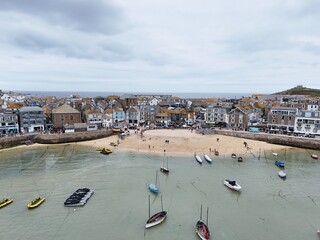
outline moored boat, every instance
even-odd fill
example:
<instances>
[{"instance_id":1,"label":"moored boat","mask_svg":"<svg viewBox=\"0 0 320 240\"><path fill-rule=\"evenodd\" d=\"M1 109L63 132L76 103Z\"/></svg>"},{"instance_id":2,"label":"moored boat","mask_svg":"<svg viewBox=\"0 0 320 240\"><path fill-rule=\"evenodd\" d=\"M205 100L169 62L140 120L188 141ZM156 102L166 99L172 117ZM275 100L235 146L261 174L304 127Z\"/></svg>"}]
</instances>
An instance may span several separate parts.
<instances>
[{"instance_id":1,"label":"moored boat","mask_svg":"<svg viewBox=\"0 0 320 240\"><path fill-rule=\"evenodd\" d=\"M195 157L198 163L201 164L202 164L203 161L202 160L200 156L199 155L195 155Z\"/></svg>"},{"instance_id":2,"label":"moored boat","mask_svg":"<svg viewBox=\"0 0 320 240\"><path fill-rule=\"evenodd\" d=\"M275 161L275 165L279 167L285 167L285 162L283 161Z\"/></svg>"},{"instance_id":3,"label":"moored boat","mask_svg":"<svg viewBox=\"0 0 320 240\"><path fill-rule=\"evenodd\" d=\"M104 148L99 152L102 154L107 155L113 152L112 151L111 149Z\"/></svg>"},{"instance_id":4,"label":"moored boat","mask_svg":"<svg viewBox=\"0 0 320 240\"><path fill-rule=\"evenodd\" d=\"M238 162L243 162L243 158L242 157L238 157Z\"/></svg>"},{"instance_id":5,"label":"moored boat","mask_svg":"<svg viewBox=\"0 0 320 240\"><path fill-rule=\"evenodd\" d=\"M159 179L158 175L158 171L156 171L156 179L155 184L151 183L147 183L148 189L152 192L156 194L160 193L159 192L159 187L157 186L158 182L158 177Z\"/></svg>"},{"instance_id":6,"label":"moored boat","mask_svg":"<svg viewBox=\"0 0 320 240\"><path fill-rule=\"evenodd\" d=\"M161 223L166 219L167 215L167 211L163 211L162 195L161 198L161 209L162 211L155 214L150 217L150 194L149 196L149 218L146 223L146 229L157 225Z\"/></svg>"},{"instance_id":7,"label":"moored boat","mask_svg":"<svg viewBox=\"0 0 320 240\"><path fill-rule=\"evenodd\" d=\"M88 188L83 188L76 190L69 198L68 197L64 203L64 206L69 207L77 207L84 206L91 197L93 195L94 191Z\"/></svg>"},{"instance_id":8,"label":"moored boat","mask_svg":"<svg viewBox=\"0 0 320 240\"><path fill-rule=\"evenodd\" d=\"M242 189L240 185L234 180L228 180L228 179L224 181L224 185L231 189L236 191L240 191Z\"/></svg>"},{"instance_id":9,"label":"moored boat","mask_svg":"<svg viewBox=\"0 0 320 240\"><path fill-rule=\"evenodd\" d=\"M168 157L167 160L167 165L165 168L164 163L163 161L163 166L160 167L160 171L164 173L169 173L168 162Z\"/></svg>"},{"instance_id":10,"label":"moored boat","mask_svg":"<svg viewBox=\"0 0 320 240\"><path fill-rule=\"evenodd\" d=\"M13 201L13 199L10 199L6 198L0 201L0 208L4 207L12 203Z\"/></svg>"},{"instance_id":11,"label":"moored boat","mask_svg":"<svg viewBox=\"0 0 320 240\"><path fill-rule=\"evenodd\" d=\"M232 153L231 156L232 158L236 158L236 154L234 153Z\"/></svg>"},{"instance_id":12,"label":"moored boat","mask_svg":"<svg viewBox=\"0 0 320 240\"><path fill-rule=\"evenodd\" d=\"M207 155L205 153L204 157L207 162L211 164L212 163L212 159Z\"/></svg>"},{"instance_id":13,"label":"moored boat","mask_svg":"<svg viewBox=\"0 0 320 240\"><path fill-rule=\"evenodd\" d=\"M275 152L271 153L275 156L277 156L279 155Z\"/></svg>"},{"instance_id":14,"label":"moored boat","mask_svg":"<svg viewBox=\"0 0 320 240\"><path fill-rule=\"evenodd\" d=\"M208 207L207 210L207 223L205 223L202 219L202 206L201 204L200 219L197 221L196 226L196 233L200 238L202 240L209 240L211 235L210 231L208 227Z\"/></svg>"},{"instance_id":15,"label":"moored boat","mask_svg":"<svg viewBox=\"0 0 320 240\"><path fill-rule=\"evenodd\" d=\"M285 177L286 179L286 173L283 171L279 171L278 174L279 177L284 179Z\"/></svg>"},{"instance_id":16,"label":"moored boat","mask_svg":"<svg viewBox=\"0 0 320 240\"><path fill-rule=\"evenodd\" d=\"M311 157L314 159L318 159L318 155L315 154L311 154Z\"/></svg>"},{"instance_id":17,"label":"moored boat","mask_svg":"<svg viewBox=\"0 0 320 240\"><path fill-rule=\"evenodd\" d=\"M41 205L45 200L45 198L39 197L36 198L32 200L32 201L28 203L27 207L30 209L36 208L37 207Z\"/></svg>"}]
</instances>

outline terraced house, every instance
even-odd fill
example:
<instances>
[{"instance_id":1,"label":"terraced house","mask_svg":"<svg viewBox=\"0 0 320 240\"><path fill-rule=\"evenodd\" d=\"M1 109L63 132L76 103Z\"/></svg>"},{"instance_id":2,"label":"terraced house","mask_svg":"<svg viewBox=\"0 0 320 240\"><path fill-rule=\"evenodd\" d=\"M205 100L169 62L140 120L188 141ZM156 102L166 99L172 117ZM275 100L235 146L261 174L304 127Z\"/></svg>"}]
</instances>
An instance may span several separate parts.
<instances>
[{"instance_id":1,"label":"terraced house","mask_svg":"<svg viewBox=\"0 0 320 240\"><path fill-rule=\"evenodd\" d=\"M15 134L19 132L19 129L18 116L15 111L10 110L6 109L0 109L0 136L7 135L11 135Z\"/></svg>"},{"instance_id":2,"label":"terraced house","mask_svg":"<svg viewBox=\"0 0 320 240\"><path fill-rule=\"evenodd\" d=\"M19 120L20 130L23 134L24 133L40 132L45 130L45 117L42 108L35 106L33 107L23 107L18 110L19 112Z\"/></svg>"}]
</instances>

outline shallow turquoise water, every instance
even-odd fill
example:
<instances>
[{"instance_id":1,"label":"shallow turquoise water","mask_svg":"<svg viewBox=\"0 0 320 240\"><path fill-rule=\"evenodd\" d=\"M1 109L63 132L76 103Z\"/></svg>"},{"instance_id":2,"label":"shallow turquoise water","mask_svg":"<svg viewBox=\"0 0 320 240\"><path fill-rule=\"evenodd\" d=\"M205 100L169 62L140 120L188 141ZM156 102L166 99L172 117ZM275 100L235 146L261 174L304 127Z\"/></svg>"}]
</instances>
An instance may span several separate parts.
<instances>
[{"instance_id":1,"label":"shallow turquoise water","mask_svg":"<svg viewBox=\"0 0 320 240\"><path fill-rule=\"evenodd\" d=\"M279 152L278 159L287 161L285 171L289 177L284 181L277 176L279 170L274 164L275 157L270 153L262 154L260 159L251 155L244 156L244 163L239 163L229 156L212 157L213 165L204 163L201 167L192 156L188 157L156 156L148 154L114 151L112 155L105 156L91 148L71 144L65 146L33 147L13 149L0 152L0 197L11 197L15 200L11 205L0 209L1 223L0 239L129 239L133 240L150 239L198 239L195 233L195 224L199 217L200 205L205 209L209 206L209 226L214 239L226 240L231 239L244 240L271 239L284 240L319 239L315 231L320 228L319 210L320 202L319 184L320 180L320 165L318 161L311 159L309 151L293 149ZM151 214L161 210L160 198L149 192L146 183L155 181L156 171L168 157L170 174L166 175L159 171L160 189L163 199L164 209L168 211L168 217L164 223L145 231L144 226L148 218L148 195L151 195ZM96 192L84 208L66 208L63 203L77 188L90 187ZM240 194L227 189L223 184L223 179L236 179L243 189ZM46 201L37 209L27 210L27 203L38 195L45 197Z\"/></svg>"}]
</instances>

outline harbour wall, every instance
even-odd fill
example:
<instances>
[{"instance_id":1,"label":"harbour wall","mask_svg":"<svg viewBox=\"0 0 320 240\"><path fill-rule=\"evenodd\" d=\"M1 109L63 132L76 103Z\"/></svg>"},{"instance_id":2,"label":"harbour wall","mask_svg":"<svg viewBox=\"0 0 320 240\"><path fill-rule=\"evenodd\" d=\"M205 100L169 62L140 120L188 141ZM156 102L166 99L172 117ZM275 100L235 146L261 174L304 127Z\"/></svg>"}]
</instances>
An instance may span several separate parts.
<instances>
[{"instance_id":1,"label":"harbour wall","mask_svg":"<svg viewBox=\"0 0 320 240\"><path fill-rule=\"evenodd\" d=\"M281 135L272 134L264 133L255 133L238 131L220 130L213 130L213 133L216 134L229 136L241 138L254 140L268 142L266 143L276 144L294 147L301 148L305 148L309 149L320 150L320 139L312 138L300 137Z\"/></svg>"},{"instance_id":2,"label":"harbour wall","mask_svg":"<svg viewBox=\"0 0 320 240\"><path fill-rule=\"evenodd\" d=\"M47 144L57 144L75 142L84 141L102 138L108 137L114 134L111 130L100 130L102 131L83 132L75 133L53 134L42 134L24 135L12 137L2 138L0 138L0 148L8 148L20 145L30 144L34 143Z\"/></svg>"}]
</instances>

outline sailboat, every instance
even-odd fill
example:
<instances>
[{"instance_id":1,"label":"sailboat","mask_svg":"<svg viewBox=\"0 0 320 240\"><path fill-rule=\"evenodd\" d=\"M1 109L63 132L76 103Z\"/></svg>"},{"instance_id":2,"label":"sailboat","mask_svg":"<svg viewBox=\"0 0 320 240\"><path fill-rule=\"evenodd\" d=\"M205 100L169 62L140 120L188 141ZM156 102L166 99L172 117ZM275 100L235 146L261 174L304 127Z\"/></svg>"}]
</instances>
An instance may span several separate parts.
<instances>
[{"instance_id":1,"label":"sailboat","mask_svg":"<svg viewBox=\"0 0 320 240\"><path fill-rule=\"evenodd\" d=\"M167 211L163 211L163 207L162 196L161 194L161 212L159 212L155 214L152 216L150 216L150 194L149 197L149 218L147 222L146 223L146 229L157 225L163 222L167 216Z\"/></svg>"},{"instance_id":2,"label":"sailboat","mask_svg":"<svg viewBox=\"0 0 320 240\"><path fill-rule=\"evenodd\" d=\"M148 183L147 185L150 191L157 194L158 192L159 194L159 187L157 186L158 180L158 171L156 171L156 180L155 184L152 183Z\"/></svg>"},{"instance_id":3,"label":"sailboat","mask_svg":"<svg viewBox=\"0 0 320 240\"><path fill-rule=\"evenodd\" d=\"M160 167L160 171L164 173L169 173L168 162L168 157L167 160L167 165L165 168L164 163L163 161L163 166Z\"/></svg>"},{"instance_id":4,"label":"sailboat","mask_svg":"<svg viewBox=\"0 0 320 240\"><path fill-rule=\"evenodd\" d=\"M209 208L207 208L207 223L205 223L202 219L202 206L201 204L200 219L197 221L196 226L196 232L198 236L199 236L201 240L209 240L211 235L208 226L208 214Z\"/></svg>"}]
</instances>

